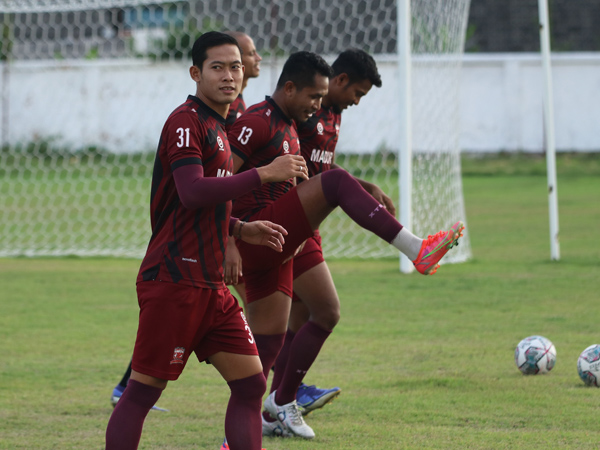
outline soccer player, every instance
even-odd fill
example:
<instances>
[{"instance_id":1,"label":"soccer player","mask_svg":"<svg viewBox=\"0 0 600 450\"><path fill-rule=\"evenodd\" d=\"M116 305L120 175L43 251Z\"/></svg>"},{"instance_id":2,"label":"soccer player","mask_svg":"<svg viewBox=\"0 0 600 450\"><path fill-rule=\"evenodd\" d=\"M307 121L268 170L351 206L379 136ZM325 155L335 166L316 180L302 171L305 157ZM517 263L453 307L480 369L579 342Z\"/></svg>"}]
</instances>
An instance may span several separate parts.
<instances>
[{"instance_id":1,"label":"soccer player","mask_svg":"<svg viewBox=\"0 0 600 450\"><path fill-rule=\"evenodd\" d=\"M302 380L319 352L319 346L304 346L301 338L306 334L328 336L310 331L316 326L326 330L332 330L339 320L339 300L328 268L323 258L320 235L316 230L314 235L306 241L303 249L293 260L294 292L289 324L283 347L276 361L271 391L276 390L284 375ZM381 87L381 79L375 62L372 57L362 50L350 49L340 54L332 66L335 75L329 81L329 89L322 102L322 107L306 122L297 124L302 156L306 159L310 177L336 166L334 162L335 152L341 121L341 114L347 107L358 104L373 86ZM325 405L340 393L340 388L323 389L301 383L297 392L297 404L304 415ZM391 214L395 216L395 208L391 199L376 185L357 179L366 190L386 207ZM309 321L311 322L295 342L290 356L290 347L297 332ZM242 295L245 286L236 284L236 290ZM301 365L291 364L285 369L290 357ZM302 301L297 292L301 292L306 300ZM226 266L226 276L233 271ZM228 248L228 259L233 252ZM265 430L268 435L270 430L265 426Z\"/></svg>"},{"instance_id":2,"label":"soccer player","mask_svg":"<svg viewBox=\"0 0 600 450\"><path fill-rule=\"evenodd\" d=\"M234 213L245 220L269 220L282 225L289 231L281 254L268 253L259 247L251 247L238 239L236 243L242 259L244 281L246 286L246 311L250 327L254 335L266 379L282 347L288 324L293 290L293 258L304 242L311 237L325 218L338 206L358 224L393 245L411 259L420 273L431 274L437 270L439 261L457 242L464 228L462 222L457 222L448 232L441 232L424 240L417 237L405 228L371 195L347 172L341 169L331 169L318 174L295 186L295 178L281 182L264 184L258 189L235 199ZM329 87L329 78L333 76L332 68L319 56L310 52L298 52L291 55L285 63L274 93L264 101L249 108L234 124L229 132L235 173L241 173L266 164L281 155L302 153L295 123L306 122L318 111ZM265 408L290 433L308 439L315 437L314 431L305 422L296 404L297 385L292 389L286 390L281 387L266 397ZM321 335L328 335L330 330L321 329ZM305 341L306 346L319 343ZM263 434L265 425L263 416Z\"/></svg>"},{"instance_id":3,"label":"soccer player","mask_svg":"<svg viewBox=\"0 0 600 450\"><path fill-rule=\"evenodd\" d=\"M281 252L286 232L281 226L262 220L247 222L231 218L231 199L267 183L279 182L294 177L307 178L304 160L300 155L287 155L259 168L232 176L233 162L225 128L225 119L230 105L239 94L243 78L240 50L235 39L223 33L207 32L195 41L192 51L193 64L189 71L196 84L196 95L191 96L170 115L162 130L154 166L150 204L152 235L137 278L137 291L140 310L138 331L133 354L131 377L109 420L106 433L106 450L137 449L146 415L159 398L169 381L178 379L192 352L201 361L209 361L229 385L231 392L225 420L225 431L230 450L261 450L261 405L266 383L253 337L240 306L223 282L224 251L229 233L257 248L266 248L273 253Z\"/></svg>"},{"instance_id":4,"label":"soccer player","mask_svg":"<svg viewBox=\"0 0 600 450\"><path fill-rule=\"evenodd\" d=\"M246 109L246 105L243 98L243 92L247 85L250 78L255 78L259 76L260 72L260 63L263 59L258 53L252 38L243 32L233 31L226 31L225 34L235 38L242 52L242 63L244 67L244 74L240 92L239 94L230 106L226 120L226 128L228 129L235 121ZM131 372L131 361L119 384L114 387L111 397L111 402L114 407L120 398L129 380ZM164 412L169 410L154 405L152 409ZM236 245L232 244L233 248Z\"/></svg>"},{"instance_id":5,"label":"soccer player","mask_svg":"<svg viewBox=\"0 0 600 450\"><path fill-rule=\"evenodd\" d=\"M304 416L334 399L340 392L340 388L322 389L302 383L306 373L316 358L322 345L340 319L340 303L329 269L323 257L320 234L317 230L306 242L301 252L294 257L293 266L294 291L288 328L282 349L276 361L271 391L277 390L280 384L285 391L300 383L297 393L297 403ZM307 162L310 177L330 169L339 167L334 162L342 115L342 111L353 105L357 105L373 86L381 87L382 82L374 59L363 50L350 49L341 53L332 65L333 76L329 81L328 93L323 97L321 108L305 122L297 123L301 147L301 153ZM394 216L396 212L392 201L378 186L357 178L359 183Z\"/></svg>"},{"instance_id":6,"label":"soccer player","mask_svg":"<svg viewBox=\"0 0 600 450\"><path fill-rule=\"evenodd\" d=\"M226 125L228 130L235 121L246 109L246 105L243 96L243 92L247 85L250 78L257 78L260 74L260 64L262 58L257 51L253 40L250 36L242 32L236 31L227 31L224 33L233 37L237 40L238 44L242 51L242 63L245 69L243 82L241 88L240 94L230 106L229 112L226 121Z\"/></svg>"}]
</instances>

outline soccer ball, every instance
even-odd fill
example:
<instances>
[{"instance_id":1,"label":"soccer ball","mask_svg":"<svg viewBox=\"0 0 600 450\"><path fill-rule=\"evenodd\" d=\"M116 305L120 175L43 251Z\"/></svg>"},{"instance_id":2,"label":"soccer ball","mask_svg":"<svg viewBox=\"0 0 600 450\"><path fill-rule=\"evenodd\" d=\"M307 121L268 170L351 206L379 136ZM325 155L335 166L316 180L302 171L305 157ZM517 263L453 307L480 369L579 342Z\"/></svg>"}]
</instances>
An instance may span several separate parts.
<instances>
[{"instance_id":1,"label":"soccer ball","mask_svg":"<svg viewBox=\"0 0 600 450\"><path fill-rule=\"evenodd\" d=\"M600 387L600 345L595 344L588 347L580 354L577 364L578 373L580 377L586 385L591 386Z\"/></svg>"},{"instance_id":2,"label":"soccer ball","mask_svg":"<svg viewBox=\"0 0 600 450\"><path fill-rule=\"evenodd\" d=\"M544 337L535 335L536 336L530 336L522 340L517 346L515 350L515 362L520 371L526 375L544 374L549 372L554 366L556 362L556 350L551 341Z\"/></svg>"}]
</instances>

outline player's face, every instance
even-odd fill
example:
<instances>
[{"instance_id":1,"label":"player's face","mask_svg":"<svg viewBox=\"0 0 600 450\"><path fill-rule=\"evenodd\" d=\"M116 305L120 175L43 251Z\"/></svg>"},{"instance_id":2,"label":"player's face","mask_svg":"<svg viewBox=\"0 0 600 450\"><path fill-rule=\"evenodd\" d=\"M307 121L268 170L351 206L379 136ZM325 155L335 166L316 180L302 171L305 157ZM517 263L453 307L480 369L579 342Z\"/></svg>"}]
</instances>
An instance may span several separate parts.
<instances>
[{"instance_id":1,"label":"player's face","mask_svg":"<svg viewBox=\"0 0 600 450\"><path fill-rule=\"evenodd\" d=\"M329 84L329 78L318 74L315 77L313 86L307 86L300 90L293 88L293 92L290 93L290 99L288 111L291 118L297 122L306 122L314 113L320 109L323 97L327 95Z\"/></svg>"},{"instance_id":2,"label":"player's face","mask_svg":"<svg viewBox=\"0 0 600 450\"><path fill-rule=\"evenodd\" d=\"M244 71L239 50L237 46L228 44L207 49L207 59L203 63L202 70L193 65L190 69L190 74L197 84L196 96L199 98L218 113L226 115L230 104L236 99L240 92L242 84Z\"/></svg>"},{"instance_id":3,"label":"player's face","mask_svg":"<svg viewBox=\"0 0 600 450\"><path fill-rule=\"evenodd\" d=\"M245 78L254 78L259 76L260 72L260 62L262 61L262 57L258 53L255 47L253 39L246 35L238 39L238 42L242 50L242 62L245 68Z\"/></svg>"},{"instance_id":4,"label":"player's face","mask_svg":"<svg viewBox=\"0 0 600 450\"><path fill-rule=\"evenodd\" d=\"M346 78L341 80L340 85L338 89L331 89L330 93L328 94L332 108L336 113L340 113L344 110L353 105L358 105L362 97L363 97L369 92L372 87L371 81L367 79L354 83L350 83L346 76Z\"/></svg>"}]
</instances>

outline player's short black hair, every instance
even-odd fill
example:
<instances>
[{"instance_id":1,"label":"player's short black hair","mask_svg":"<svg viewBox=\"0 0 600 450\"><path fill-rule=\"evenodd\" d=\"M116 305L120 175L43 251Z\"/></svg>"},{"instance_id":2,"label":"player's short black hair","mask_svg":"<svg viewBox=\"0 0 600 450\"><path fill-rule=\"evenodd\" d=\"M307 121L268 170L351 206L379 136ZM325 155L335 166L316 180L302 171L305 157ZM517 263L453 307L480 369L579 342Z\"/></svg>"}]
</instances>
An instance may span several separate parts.
<instances>
[{"instance_id":1,"label":"player's short black hair","mask_svg":"<svg viewBox=\"0 0 600 450\"><path fill-rule=\"evenodd\" d=\"M201 35L194 43L192 49L192 64L202 70L202 66L207 57L207 50L214 47L228 44L237 46L241 56L242 51L236 39L232 36L221 32L214 31L210 31Z\"/></svg>"},{"instance_id":2,"label":"player's short black hair","mask_svg":"<svg viewBox=\"0 0 600 450\"><path fill-rule=\"evenodd\" d=\"M368 79L375 87L382 87L382 81L375 62L371 55L360 49L352 48L341 53L332 65L335 76L345 73L348 75L350 84L362 81Z\"/></svg>"},{"instance_id":3,"label":"player's short black hair","mask_svg":"<svg viewBox=\"0 0 600 450\"><path fill-rule=\"evenodd\" d=\"M277 89L282 88L287 81L292 81L298 90L314 85L315 76L318 74L330 78L333 76L333 71L330 65L320 56L314 53L306 51L300 51L290 55L284 66L281 74L277 83Z\"/></svg>"}]
</instances>

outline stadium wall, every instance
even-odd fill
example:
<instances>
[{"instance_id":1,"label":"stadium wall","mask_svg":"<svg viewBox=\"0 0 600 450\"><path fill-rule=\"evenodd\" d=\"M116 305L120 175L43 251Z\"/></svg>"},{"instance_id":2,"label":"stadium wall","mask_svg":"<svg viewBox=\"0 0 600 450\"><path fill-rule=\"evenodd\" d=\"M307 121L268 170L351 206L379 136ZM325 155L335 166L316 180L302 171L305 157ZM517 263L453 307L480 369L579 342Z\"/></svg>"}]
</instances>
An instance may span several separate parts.
<instances>
[{"instance_id":1,"label":"stadium wall","mask_svg":"<svg viewBox=\"0 0 600 450\"><path fill-rule=\"evenodd\" d=\"M1 141L3 145L45 140L76 149L93 145L115 152L154 151L166 116L195 89L187 73L188 64L172 63L155 63L137 59L112 61L16 61L7 66L0 65L0 84L2 95L0 106ZM460 99L461 149L471 152L539 152L543 150L542 89L543 81L539 54L520 53L500 54L465 54ZM600 152L600 135L597 131L597 119L600 115L600 53L554 53L552 61L555 99L556 145L558 151ZM362 102L360 108L350 108L344 115L338 150L347 153L373 153L379 151L397 151L399 128L393 118L397 116L397 68L394 56L379 56L377 60L383 80L383 87L372 91ZM244 95L248 104L256 103L272 92L283 61L270 62L264 59L260 78L251 81ZM413 77L420 77L419 67L428 70L435 68L436 61L425 58L413 70ZM419 124L415 124L414 136L436 130L419 130ZM428 151L415 140L415 151Z\"/></svg>"}]
</instances>

